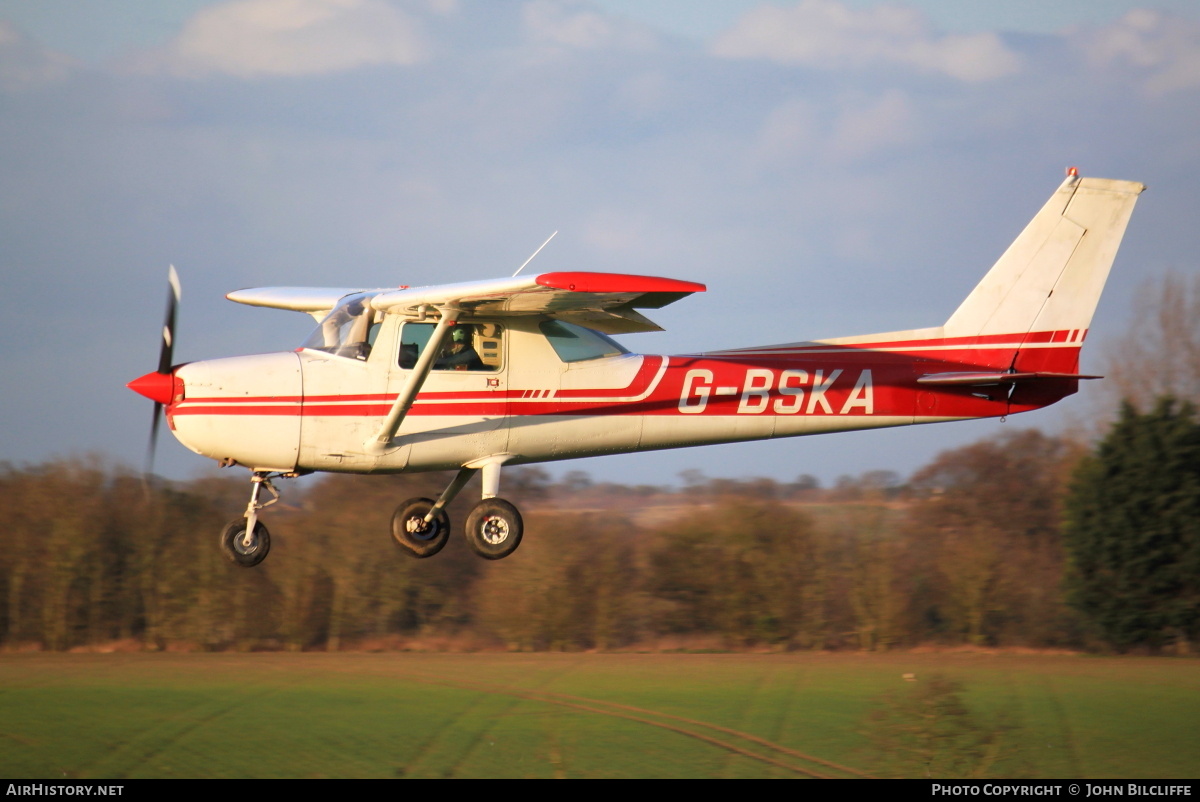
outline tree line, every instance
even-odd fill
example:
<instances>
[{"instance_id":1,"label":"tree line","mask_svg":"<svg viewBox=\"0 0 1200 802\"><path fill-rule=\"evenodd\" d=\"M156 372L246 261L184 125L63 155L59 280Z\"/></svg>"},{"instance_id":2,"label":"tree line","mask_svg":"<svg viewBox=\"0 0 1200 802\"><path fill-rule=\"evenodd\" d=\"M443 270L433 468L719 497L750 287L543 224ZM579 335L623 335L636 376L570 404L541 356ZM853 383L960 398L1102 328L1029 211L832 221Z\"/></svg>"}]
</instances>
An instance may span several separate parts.
<instances>
[{"instance_id":1,"label":"tree line","mask_svg":"<svg viewBox=\"0 0 1200 802\"><path fill-rule=\"evenodd\" d=\"M246 485L243 475L144 485L141 476L93 457L26 466L0 465L0 648L68 649L124 642L147 648L250 649L436 648L581 649L660 648L885 649L925 644L1191 652L1200 636L1200 429L1193 404L1200 402L1200 277L1170 274L1142 286L1128 333L1107 350L1104 426L1094 443L1019 429L942 454L907 480L886 469L840 479L829 489L807 474L793 480L711 478L685 470L680 488L599 483L577 470L554 481L540 468L506 470L504 490L527 510L525 540L516 554L494 565L475 558L457 538L433 560L412 560L388 542L392 509L404 498L439 495L448 478L440 474L320 478L266 512L275 548L267 562L249 571L224 562L215 544L222 526L245 509ZM463 522L471 494L449 508L453 522Z\"/></svg>"},{"instance_id":2,"label":"tree line","mask_svg":"<svg viewBox=\"0 0 1200 802\"><path fill-rule=\"evenodd\" d=\"M680 489L599 483L575 470L554 481L538 467L507 472L504 490L527 508L525 541L516 555L495 564L477 559L457 537L433 560L413 560L389 542L390 512L405 497L437 496L445 475L324 476L267 512L275 547L268 561L249 571L227 563L215 545L222 525L245 508L244 476L144 484L137 474L94 457L0 469L0 495L5 547L0 553L0 647L63 650L124 643L152 649L502 648L515 650L648 649L886 649L927 644L1186 651L1200 633L1200 427L1188 405L1164 400L1146 414L1129 405L1095 449L1034 430L1017 430L942 454L907 480L879 470L823 488L808 475L794 481L713 479L688 471ZM453 522L463 521L471 493L450 509Z\"/></svg>"}]
</instances>

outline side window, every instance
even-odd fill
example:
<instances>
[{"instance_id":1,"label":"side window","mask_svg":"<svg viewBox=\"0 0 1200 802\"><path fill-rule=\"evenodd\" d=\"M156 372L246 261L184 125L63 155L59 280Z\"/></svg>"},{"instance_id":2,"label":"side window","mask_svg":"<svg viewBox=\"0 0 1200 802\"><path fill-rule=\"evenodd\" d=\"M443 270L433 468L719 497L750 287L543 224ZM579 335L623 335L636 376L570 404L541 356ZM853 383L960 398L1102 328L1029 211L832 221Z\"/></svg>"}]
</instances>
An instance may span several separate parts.
<instances>
[{"instance_id":1,"label":"side window","mask_svg":"<svg viewBox=\"0 0 1200 802\"><path fill-rule=\"evenodd\" d=\"M402 328L398 364L400 368L409 369L414 367L421 353L424 349L434 329L434 324L428 323L405 322Z\"/></svg>"},{"instance_id":2,"label":"side window","mask_svg":"<svg viewBox=\"0 0 1200 802\"><path fill-rule=\"evenodd\" d=\"M560 320L548 320L539 324L539 328L551 345L562 362L567 363L583 361L628 353L626 349L599 332Z\"/></svg>"},{"instance_id":3,"label":"side window","mask_svg":"<svg viewBox=\"0 0 1200 802\"><path fill-rule=\"evenodd\" d=\"M433 370L496 372L502 367L503 351L503 328L497 323L469 323L452 327L433 366ZM434 323L407 322L402 327L398 363L401 368L410 369L415 366L420 356L426 349L435 327Z\"/></svg>"}]
</instances>

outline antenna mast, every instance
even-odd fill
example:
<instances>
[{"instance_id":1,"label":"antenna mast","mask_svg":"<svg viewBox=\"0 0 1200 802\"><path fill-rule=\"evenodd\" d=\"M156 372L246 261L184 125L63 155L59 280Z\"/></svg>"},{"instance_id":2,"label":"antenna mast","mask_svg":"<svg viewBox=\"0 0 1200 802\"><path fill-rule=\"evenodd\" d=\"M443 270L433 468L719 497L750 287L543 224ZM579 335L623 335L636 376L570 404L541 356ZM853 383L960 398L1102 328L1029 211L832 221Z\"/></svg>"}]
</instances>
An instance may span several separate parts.
<instances>
[{"instance_id":1,"label":"antenna mast","mask_svg":"<svg viewBox=\"0 0 1200 802\"><path fill-rule=\"evenodd\" d=\"M557 230L550 235L550 236L514 273L512 277L516 277L537 255L557 234Z\"/></svg>"}]
</instances>

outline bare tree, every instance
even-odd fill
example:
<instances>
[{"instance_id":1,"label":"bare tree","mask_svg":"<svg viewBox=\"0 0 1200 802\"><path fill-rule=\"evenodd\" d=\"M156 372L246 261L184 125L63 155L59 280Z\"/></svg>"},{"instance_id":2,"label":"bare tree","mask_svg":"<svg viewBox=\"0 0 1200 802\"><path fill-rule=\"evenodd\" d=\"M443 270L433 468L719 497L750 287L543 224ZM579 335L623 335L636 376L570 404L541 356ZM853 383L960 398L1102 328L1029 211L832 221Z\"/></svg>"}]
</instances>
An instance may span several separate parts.
<instances>
[{"instance_id":1,"label":"bare tree","mask_svg":"<svg viewBox=\"0 0 1200 802\"><path fill-rule=\"evenodd\" d=\"M1160 397L1168 396L1200 403L1200 273L1187 277L1171 272L1160 279L1145 282L1136 295L1133 321L1123 339L1109 350L1105 367L1105 387L1112 410L1125 398L1141 411L1150 411Z\"/></svg>"},{"instance_id":2,"label":"bare tree","mask_svg":"<svg viewBox=\"0 0 1200 802\"><path fill-rule=\"evenodd\" d=\"M912 602L918 621L939 621L944 635L976 644L1002 642L1052 642L1065 625L1067 611L1057 590L1062 580L1063 558L1059 531L1061 494L1079 454L1076 444L1033 430L1017 430L944 453L914 476L911 484L918 497L909 515L908 538L918 560Z\"/></svg>"}]
</instances>

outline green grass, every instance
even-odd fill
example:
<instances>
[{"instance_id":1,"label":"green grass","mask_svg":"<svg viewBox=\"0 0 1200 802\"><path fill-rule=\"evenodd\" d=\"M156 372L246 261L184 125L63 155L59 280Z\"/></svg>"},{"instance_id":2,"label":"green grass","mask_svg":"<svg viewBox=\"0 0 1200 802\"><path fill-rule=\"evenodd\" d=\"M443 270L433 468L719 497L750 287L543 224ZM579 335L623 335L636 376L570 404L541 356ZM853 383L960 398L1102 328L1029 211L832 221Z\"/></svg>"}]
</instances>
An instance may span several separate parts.
<instances>
[{"instance_id":1,"label":"green grass","mask_svg":"<svg viewBox=\"0 0 1200 802\"><path fill-rule=\"evenodd\" d=\"M1192 778L1200 775L1200 664L1190 660L969 654L633 655L352 654L52 655L0 656L0 773L9 778L264 777L794 777L812 773L845 776L811 757L871 773L878 769L863 737L868 710L888 691L910 688L901 675L940 673L961 683L965 700L981 727L1003 712L1017 722L1020 765L1033 776L1085 778Z\"/></svg>"}]
</instances>

